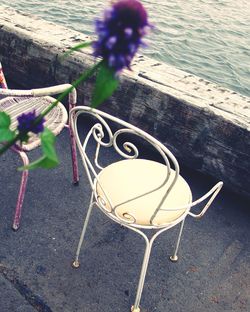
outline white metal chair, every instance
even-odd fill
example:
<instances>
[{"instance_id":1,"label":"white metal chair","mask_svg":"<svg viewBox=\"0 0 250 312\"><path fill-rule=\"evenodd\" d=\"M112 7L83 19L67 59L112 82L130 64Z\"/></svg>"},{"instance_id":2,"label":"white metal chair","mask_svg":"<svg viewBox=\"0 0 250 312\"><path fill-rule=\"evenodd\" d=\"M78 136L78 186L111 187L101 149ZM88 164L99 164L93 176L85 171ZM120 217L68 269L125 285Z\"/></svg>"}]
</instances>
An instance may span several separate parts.
<instances>
[{"instance_id":1,"label":"white metal chair","mask_svg":"<svg viewBox=\"0 0 250 312\"><path fill-rule=\"evenodd\" d=\"M146 242L146 246L135 302L130 311L140 312L139 306L152 246L156 238L163 232L180 223L181 225L174 252L170 258L174 263L178 258L177 254L185 218L189 215L195 218L201 218L204 214L222 187L223 183L219 181L207 194L192 202L192 193L188 184L179 173L179 166L175 157L166 147L153 137L136 127L130 124L101 111L87 107L79 106L72 109L70 113L70 122L92 190L91 199L77 249L73 267L78 268L80 264L79 255L92 209L95 204L107 216L114 221L140 234ZM162 163L151 160L139 158L139 151L130 135L143 139L152 146L162 159ZM82 143L78 132L78 118L89 115L96 119L96 123L90 129ZM100 154L101 148L112 148L122 159L117 161L103 168L100 164ZM95 155L91 161L87 150L90 140L96 144ZM191 212L192 207L202 202L209 199L199 214ZM112 132L108 122L115 123L121 128ZM143 230L155 230L150 239Z\"/></svg>"},{"instance_id":2,"label":"white metal chair","mask_svg":"<svg viewBox=\"0 0 250 312\"><path fill-rule=\"evenodd\" d=\"M46 109L55 99L51 95L59 94L70 88L71 84L64 84L51 87L29 90L15 90L7 89L7 85L2 71L1 62L0 65L0 97L2 98L0 101L0 111L3 111L7 113L11 116L11 128L15 129L17 125L17 117L21 114L36 110L37 114ZM57 136L62 130L65 127L69 128L71 148L73 172L73 183L77 184L79 180L76 149L76 145L70 125L68 125L68 114L66 109L62 103L59 103L45 118L45 125ZM20 225L21 214L28 176L28 170L23 170L21 181L12 228L17 231ZM30 151L39 146L41 142L38 136L32 133L28 142L21 145L16 144L16 145L12 147L12 151L16 152L21 158L25 166L29 164L29 160L26 152ZM73 108L76 104L77 97L76 90L75 89L69 94L68 101L69 109Z\"/></svg>"}]
</instances>

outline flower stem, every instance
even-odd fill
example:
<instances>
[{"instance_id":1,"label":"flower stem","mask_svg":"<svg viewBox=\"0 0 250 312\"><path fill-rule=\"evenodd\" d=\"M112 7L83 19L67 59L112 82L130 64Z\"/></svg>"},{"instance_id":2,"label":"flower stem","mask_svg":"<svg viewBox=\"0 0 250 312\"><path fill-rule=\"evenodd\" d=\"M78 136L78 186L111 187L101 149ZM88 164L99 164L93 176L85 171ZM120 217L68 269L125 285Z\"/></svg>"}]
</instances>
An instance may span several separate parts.
<instances>
[{"instance_id":1,"label":"flower stem","mask_svg":"<svg viewBox=\"0 0 250 312\"><path fill-rule=\"evenodd\" d=\"M67 89L61 94L59 96L53 103L38 116L36 122L35 120L35 125L46 115L62 100L70 93L72 92L74 88L75 88L82 82L86 80L94 74L95 72L100 66L103 61L100 61L100 62L96 64L91 68L82 74L81 75L79 78L72 83L72 86Z\"/></svg>"}]
</instances>

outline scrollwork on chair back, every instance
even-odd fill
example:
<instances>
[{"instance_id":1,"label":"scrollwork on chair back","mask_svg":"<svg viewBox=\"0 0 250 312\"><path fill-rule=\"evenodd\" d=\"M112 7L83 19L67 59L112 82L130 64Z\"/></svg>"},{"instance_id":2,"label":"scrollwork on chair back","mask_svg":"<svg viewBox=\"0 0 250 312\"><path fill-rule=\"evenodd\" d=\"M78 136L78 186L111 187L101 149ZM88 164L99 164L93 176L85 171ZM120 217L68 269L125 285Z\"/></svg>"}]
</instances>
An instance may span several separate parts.
<instances>
[{"instance_id":1,"label":"scrollwork on chair back","mask_svg":"<svg viewBox=\"0 0 250 312\"><path fill-rule=\"evenodd\" d=\"M122 158L129 159L136 159L139 155L138 147L134 143L127 141L127 136L131 134L143 139L156 149L161 156L166 166L166 177L159 186L145 193L126 201L126 203L156 191L163 187L169 180L171 168L170 167L170 160L173 165L175 173L173 180L170 184L164 197L164 201L171 190L177 179L179 174L179 165L173 154L162 144L157 140L142 130L128 123L101 111L84 106L78 106L70 111L70 119L76 140L87 175L93 191L95 190L95 183L97 182L106 198L97 198L96 200L106 213L111 213L118 218L117 210L118 206L114 207L114 206L102 186L99 182L97 169L101 170L104 168L100 165L99 160L100 148L103 147L108 148L112 147ZM78 117L83 114L93 116L97 121L91 128L82 143L79 137L77 126ZM89 142L91 137L95 140L96 143L95 158L91 161L86 151ZM124 222L127 224L137 223L135 217L129 213L124 213ZM106 120L113 122L119 125L121 128L113 132L108 124ZM151 222L153 226L153 220L160 209L162 203L160 199L159 204L151 218ZM123 135L125 138L125 143L122 139ZM107 208L108 206L112 209Z\"/></svg>"}]
</instances>

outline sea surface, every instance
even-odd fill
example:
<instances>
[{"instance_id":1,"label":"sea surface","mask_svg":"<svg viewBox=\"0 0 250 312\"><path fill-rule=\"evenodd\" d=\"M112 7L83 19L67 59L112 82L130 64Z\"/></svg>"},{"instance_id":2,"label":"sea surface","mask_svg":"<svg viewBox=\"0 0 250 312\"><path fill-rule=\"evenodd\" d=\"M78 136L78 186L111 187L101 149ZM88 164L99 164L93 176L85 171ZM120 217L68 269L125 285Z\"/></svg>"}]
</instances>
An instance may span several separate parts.
<instances>
[{"instance_id":1,"label":"sea surface","mask_svg":"<svg viewBox=\"0 0 250 312\"><path fill-rule=\"evenodd\" d=\"M173 65L178 68L205 78L250 97L250 0L142 0L143 5L148 9L149 19L155 26L155 31L147 38L148 48L141 50L140 53ZM103 9L109 5L110 1L88 0L74 0L70 1L62 0L2 0L0 5L6 5L24 12L35 14L47 20L58 23L89 35L94 35L93 22L95 18L101 16Z\"/></svg>"}]
</instances>

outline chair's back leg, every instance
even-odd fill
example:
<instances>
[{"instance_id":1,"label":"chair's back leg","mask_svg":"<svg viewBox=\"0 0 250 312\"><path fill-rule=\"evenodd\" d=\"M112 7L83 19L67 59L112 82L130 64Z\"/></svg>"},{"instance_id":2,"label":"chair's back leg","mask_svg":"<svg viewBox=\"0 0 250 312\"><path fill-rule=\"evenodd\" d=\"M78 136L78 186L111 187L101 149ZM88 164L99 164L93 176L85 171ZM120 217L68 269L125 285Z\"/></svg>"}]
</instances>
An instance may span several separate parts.
<instances>
[{"instance_id":1,"label":"chair's back leg","mask_svg":"<svg viewBox=\"0 0 250 312\"><path fill-rule=\"evenodd\" d=\"M77 154L76 143L72 128L70 122L68 125L69 129L71 146L72 167L73 173L73 184L77 185L79 181L78 163L77 158ZM76 106L76 92L74 89L69 95L69 111Z\"/></svg>"},{"instance_id":2,"label":"chair's back leg","mask_svg":"<svg viewBox=\"0 0 250 312\"><path fill-rule=\"evenodd\" d=\"M77 159L76 143L71 129L69 125L70 136L71 144L71 153L72 161L73 179L73 184L77 185L79 182L78 164Z\"/></svg>"},{"instance_id":3,"label":"chair's back leg","mask_svg":"<svg viewBox=\"0 0 250 312\"><path fill-rule=\"evenodd\" d=\"M177 241L175 249L174 254L170 256L170 260L173 262L177 262L178 260L177 252L178 252L180 241L184 225L185 219L181 222L181 225Z\"/></svg>"},{"instance_id":4,"label":"chair's back leg","mask_svg":"<svg viewBox=\"0 0 250 312\"><path fill-rule=\"evenodd\" d=\"M7 83L4 75L1 63L0 61L0 88L4 89L8 89Z\"/></svg>"},{"instance_id":5,"label":"chair's back leg","mask_svg":"<svg viewBox=\"0 0 250 312\"><path fill-rule=\"evenodd\" d=\"M12 225L13 230L17 231L20 225L21 214L24 197L26 189L28 177L28 170L24 170L22 173L21 183L20 186L17 203L13 222L13 227ZM12 150L19 154L23 161L23 163L25 166L29 164L29 160L27 155L25 152L17 150L18 149L13 148Z\"/></svg>"}]
</instances>

